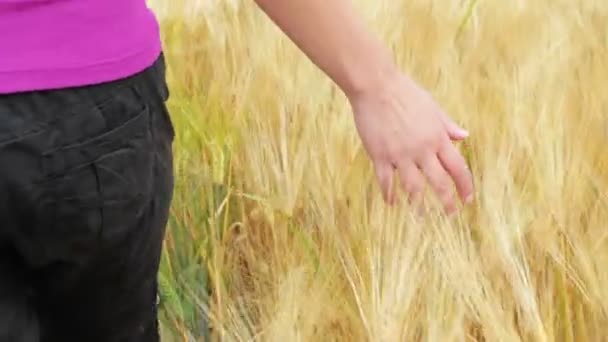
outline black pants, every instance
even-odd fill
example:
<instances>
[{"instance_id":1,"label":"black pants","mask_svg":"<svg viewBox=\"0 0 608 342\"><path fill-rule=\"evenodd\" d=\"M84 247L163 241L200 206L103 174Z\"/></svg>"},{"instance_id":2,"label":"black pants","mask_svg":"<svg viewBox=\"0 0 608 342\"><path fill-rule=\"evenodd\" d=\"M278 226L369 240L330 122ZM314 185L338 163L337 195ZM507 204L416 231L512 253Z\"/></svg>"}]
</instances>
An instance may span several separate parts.
<instances>
[{"instance_id":1,"label":"black pants","mask_svg":"<svg viewBox=\"0 0 608 342\"><path fill-rule=\"evenodd\" d=\"M168 96L164 61L161 55L153 67L130 78L99 85L61 90L0 95L0 342L71 342L158 341L157 320L157 274L173 190L172 147L174 132L165 104Z\"/></svg>"}]
</instances>

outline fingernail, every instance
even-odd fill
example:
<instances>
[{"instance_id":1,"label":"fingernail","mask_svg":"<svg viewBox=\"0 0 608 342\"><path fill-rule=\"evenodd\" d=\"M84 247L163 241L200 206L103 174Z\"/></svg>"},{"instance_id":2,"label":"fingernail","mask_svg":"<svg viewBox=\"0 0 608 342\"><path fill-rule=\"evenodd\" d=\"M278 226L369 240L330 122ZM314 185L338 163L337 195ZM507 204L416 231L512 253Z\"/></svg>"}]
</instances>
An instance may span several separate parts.
<instances>
[{"instance_id":1,"label":"fingernail","mask_svg":"<svg viewBox=\"0 0 608 342\"><path fill-rule=\"evenodd\" d=\"M459 128L458 131L459 135L464 136L462 137L467 137L469 136L469 132L461 128Z\"/></svg>"},{"instance_id":2,"label":"fingernail","mask_svg":"<svg viewBox=\"0 0 608 342\"><path fill-rule=\"evenodd\" d=\"M473 201L473 196L474 198L473 194L468 195L465 199L465 203L469 204L470 203Z\"/></svg>"}]
</instances>

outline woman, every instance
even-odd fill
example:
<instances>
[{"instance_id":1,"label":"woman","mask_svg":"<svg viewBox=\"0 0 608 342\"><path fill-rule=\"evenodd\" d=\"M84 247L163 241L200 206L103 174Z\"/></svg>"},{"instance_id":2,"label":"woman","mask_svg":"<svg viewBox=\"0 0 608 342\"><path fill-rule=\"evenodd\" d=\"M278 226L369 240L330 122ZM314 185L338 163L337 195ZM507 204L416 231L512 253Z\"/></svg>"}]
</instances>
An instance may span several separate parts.
<instances>
[{"instance_id":1,"label":"woman","mask_svg":"<svg viewBox=\"0 0 608 342\"><path fill-rule=\"evenodd\" d=\"M143 0L0 0L0 183L0 341L22 342L37 341L158 341L156 303L158 267L173 189L172 146L174 132L165 103L168 97L158 22ZM465 138L467 133L455 125L426 92L398 70L386 48L364 28L348 0L257 0L259 7L299 46L305 54L341 88L351 104L358 132L374 165L385 200L394 204L393 173L397 172L401 185L411 201L418 202L425 177L441 198L450 214L456 209L450 188L454 180L461 200L471 201L473 190L470 173L451 141Z\"/></svg>"}]
</instances>

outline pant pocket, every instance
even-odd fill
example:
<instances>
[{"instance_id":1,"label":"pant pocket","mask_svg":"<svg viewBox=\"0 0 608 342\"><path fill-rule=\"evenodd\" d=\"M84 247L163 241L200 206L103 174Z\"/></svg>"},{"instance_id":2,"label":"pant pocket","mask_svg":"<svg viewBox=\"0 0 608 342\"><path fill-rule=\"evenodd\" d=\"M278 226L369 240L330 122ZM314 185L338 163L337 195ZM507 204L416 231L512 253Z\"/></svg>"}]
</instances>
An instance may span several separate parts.
<instances>
[{"instance_id":1,"label":"pant pocket","mask_svg":"<svg viewBox=\"0 0 608 342\"><path fill-rule=\"evenodd\" d=\"M145 224L146 216L153 197L155 177L155 150L149 140L137 140L128 148L121 149L108 154L94 163L95 172L100 200L100 212L101 220L100 239L103 246L108 247L113 244L119 244L129 235Z\"/></svg>"},{"instance_id":2,"label":"pant pocket","mask_svg":"<svg viewBox=\"0 0 608 342\"><path fill-rule=\"evenodd\" d=\"M33 241L32 245L39 247L32 252L38 255L32 258L38 266L59 262L72 263L84 263L98 249L100 236L103 225L103 201L101 185L98 179L98 169L96 163L90 163L76 169L65 175L55 177L47 182L40 184L43 194L38 204L38 213L43 219L32 234Z\"/></svg>"},{"instance_id":3,"label":"pant pocket","mask_svg":"<svg viewBox=\"0 0 608 342\"><path fill-rule=\"evenodd\" d=\"M42 197L39 202L38 210L44 222L35 233L40 263L48 263L57 261L74 262L84 262L100 248L103 242L112 239L116 240L127 234L144 213L152 190L154 153L153 139L150 127L150 109L146 107L123 124L85 142L64 147L46 154L43 158L43 166L46 176L44 180L37 185L42 191Z\"/></svg>"}]
</instances>

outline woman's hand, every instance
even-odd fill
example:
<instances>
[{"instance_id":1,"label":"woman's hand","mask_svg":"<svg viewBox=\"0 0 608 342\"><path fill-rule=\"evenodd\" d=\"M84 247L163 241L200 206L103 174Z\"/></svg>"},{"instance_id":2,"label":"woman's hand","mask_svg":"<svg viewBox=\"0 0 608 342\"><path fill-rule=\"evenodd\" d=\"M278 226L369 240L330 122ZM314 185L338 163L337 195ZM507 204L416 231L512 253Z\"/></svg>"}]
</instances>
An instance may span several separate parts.
<instances>
[{"instance_id":1,"label":"woman's hand","mask_svg":"<svg viewBox=\"0 0 608 342\"><path fill-rule=\"evenodd\" d=\"M414 206L420 204L423 189L426 181L430 184L448 213L455 213L456 204L453 188L454 183L462 201L471 202L473 195L472 177L464 159L452 143L452 140L463 140L468 134L455 124L433 99L431 95L404 74L397 74L393 77L377 84L378 86L349 96L357 129L367 152L374 165L376 175L382 189L385 200L391 204L395 202L396 196L393 185L393 175L396 170L401 187Z\"/></svg>"},{"instance_id":2,"label":"woman's hand","mask_svg":"<svg viewBox=\"0 0 608 342\"><path fill-rule=\"evenodd\" d=\"M462 157L452 144L451 140L459 140L467 136L449 118L433 100L429 94L407 77L399 72L388 49L366 27L355 11L352 0L255 0L260 7L307 56L338 85L348 98L352 106L358 131L373 163L386 200L392 204L395 199L392 186L393 172L398 171L402 186L412 200L419 201L425 178L429 181L448 211L453 214L455 207L451 180L455 182L461 198L466 201L472 199L473 187L470 173Z\"/></svg>"}]
</instances>

